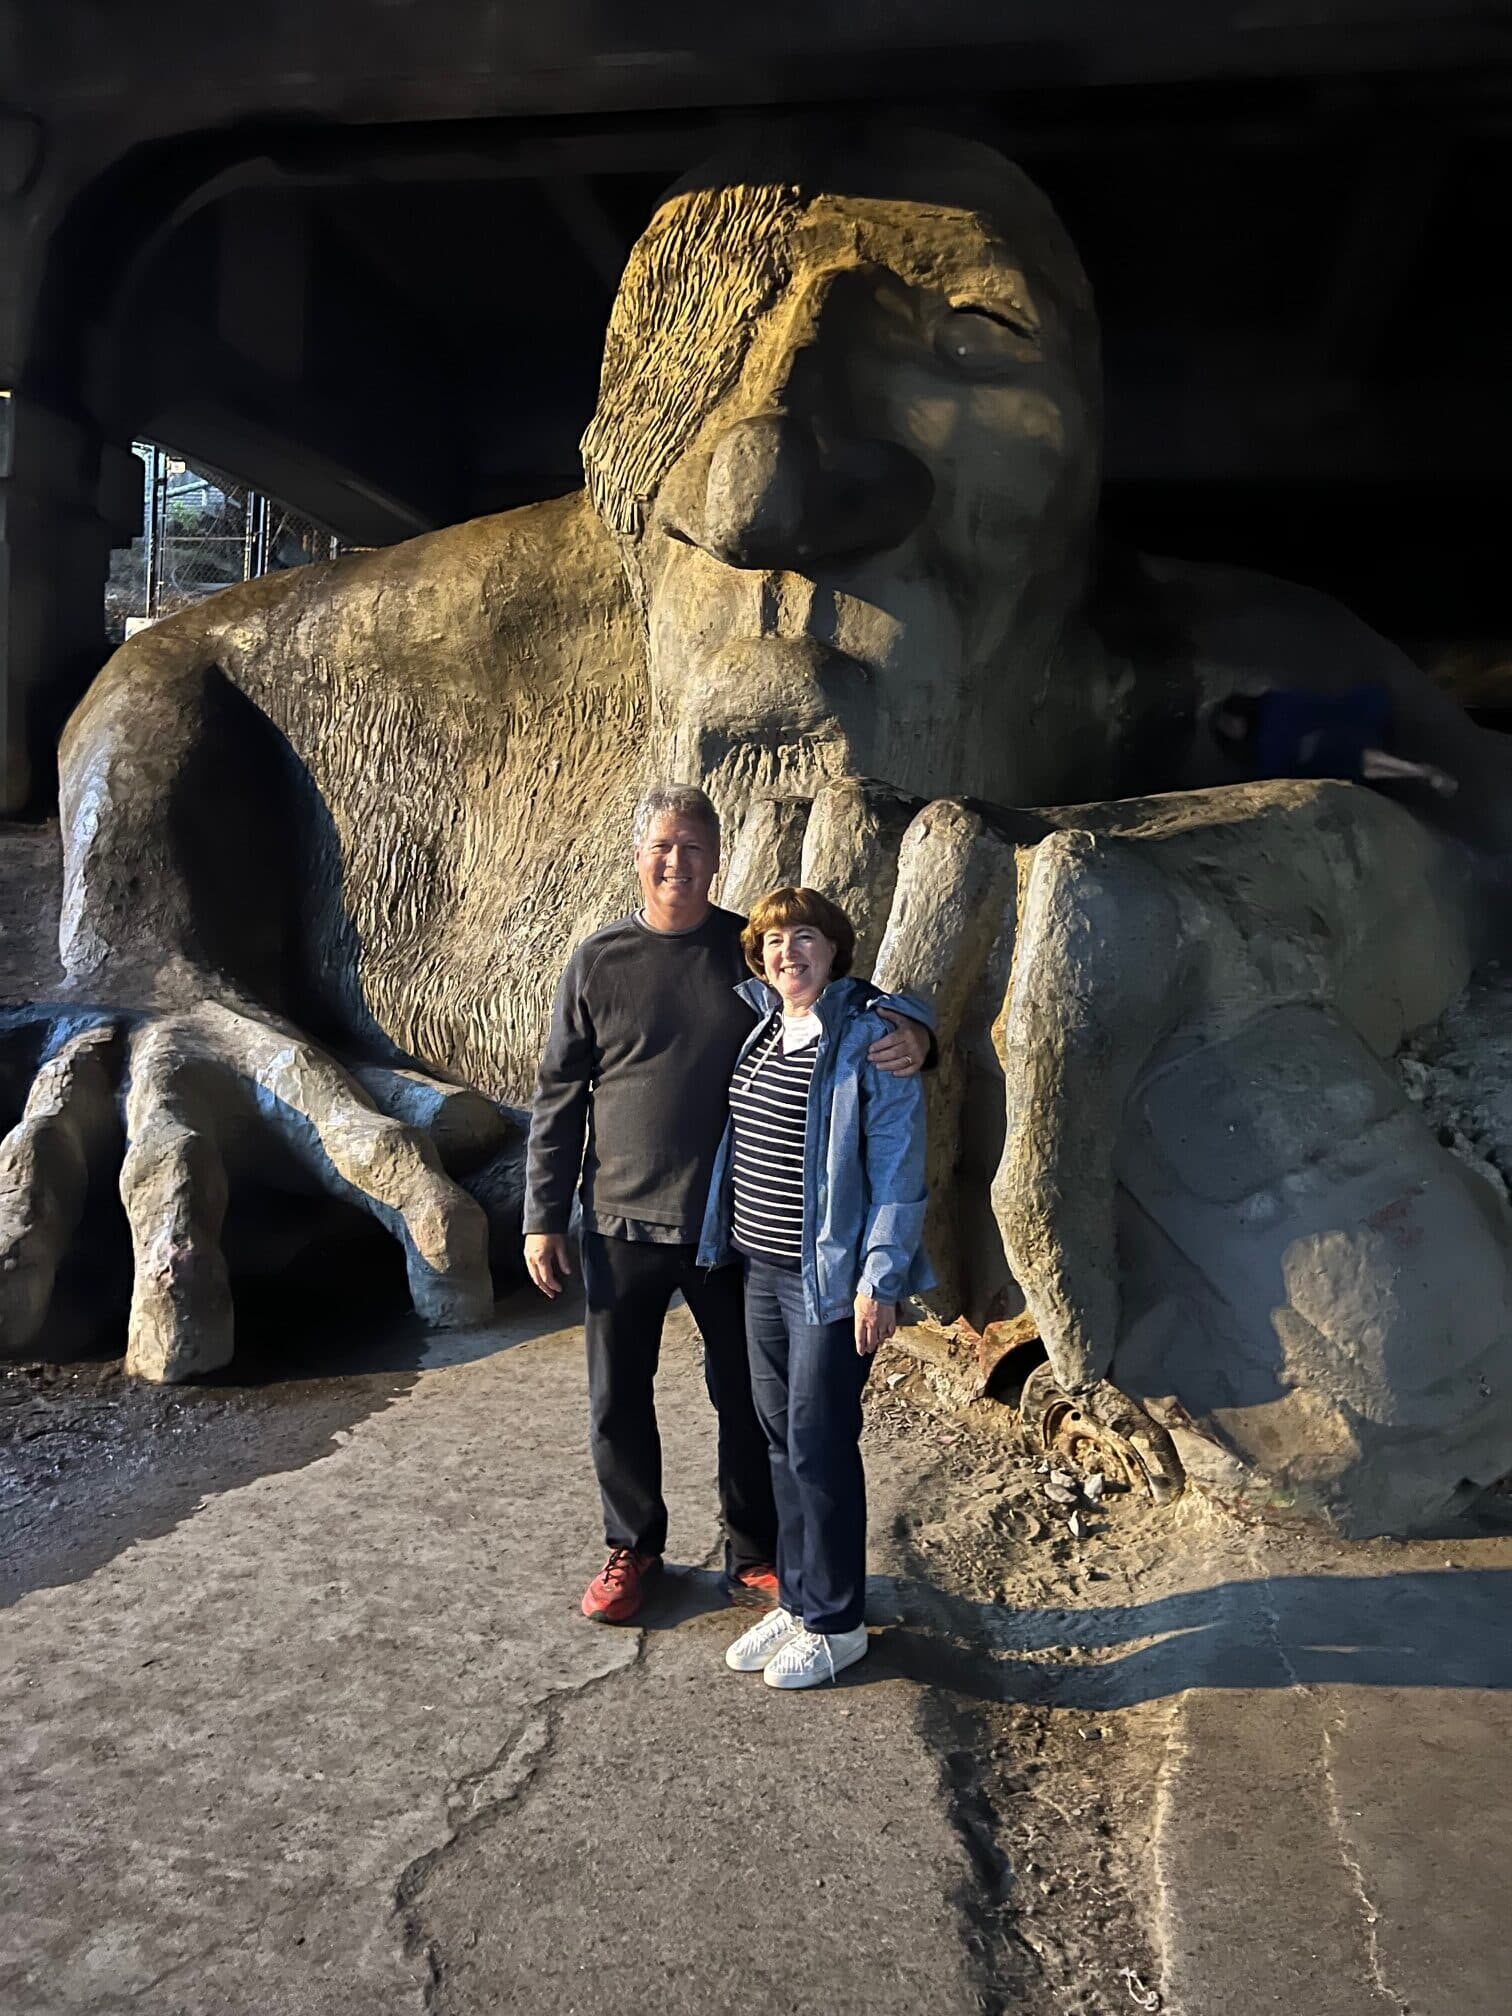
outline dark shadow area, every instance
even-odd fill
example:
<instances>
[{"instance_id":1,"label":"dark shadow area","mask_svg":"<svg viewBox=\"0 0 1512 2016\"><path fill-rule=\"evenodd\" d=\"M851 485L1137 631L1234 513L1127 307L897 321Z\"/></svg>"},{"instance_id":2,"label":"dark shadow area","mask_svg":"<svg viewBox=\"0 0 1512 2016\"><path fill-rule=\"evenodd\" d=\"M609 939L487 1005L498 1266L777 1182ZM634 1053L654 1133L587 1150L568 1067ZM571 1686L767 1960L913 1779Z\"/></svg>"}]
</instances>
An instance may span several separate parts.
<instances>
[{"instance_id":1,"label":"dark shadow area","mask_svg":"<svg viewBox=\"0 0 1512 2016\"><path fill-rule=\"evenodd\" d=\"M968 1699L1108 1711L1194 1690L1340 1686L1503 1690L1512 1687L1512 1570L1463 1569L1375 1576L1300 1576L1229 1583L1136 1606L1016 1613L903 1584L905 1627L883 1639L883 1655L894 1671ZM1062 1647L1095 1651L1128 1645L1133 1648L1112 1661L1061 1669L982 1658L988 1648L1014 1655ZM930 1628L918 1629L920 1612L932 1619Z\"/></svg>"},{"instance_id":2,"label":"dark shadow area","mask_svg":"<svg viewBox=\"0 0 1512 2016\"><path fill-rule=\"evenodd\" d=\"M274 1011L290 1008L298 986L294 922L301 893L324 868L336 841L333 833L308 834L302 815L309 792L285 738L263 712L212 663L196 678L183 681L166 728L179 744L162 805L147 815L163 827L169 859L183 880L188 942L164 947L234 981ZM144 726L138 757L163 739L166 724L156 721ZM117 941L142 928L139 919L116 922Z\"/></svg>"},{"instance_id":3,"label":"dark shadow area","mask_svg":"<svg viewBox=\"0 0 1512 2016\"><path fill-rule=\"evenodd\" d=\"M715 1614L726 1615L731 1621L731 1639L761 1614L759 1609L732 1605L719 1570L703 1565L680 1565L668 1563L663 1577L646 1600L645 1606L629 1626L600 1626L604 1629L639 1629L654 1633L672 1631L699 1617Z\"/></svg>"}]
</instances>

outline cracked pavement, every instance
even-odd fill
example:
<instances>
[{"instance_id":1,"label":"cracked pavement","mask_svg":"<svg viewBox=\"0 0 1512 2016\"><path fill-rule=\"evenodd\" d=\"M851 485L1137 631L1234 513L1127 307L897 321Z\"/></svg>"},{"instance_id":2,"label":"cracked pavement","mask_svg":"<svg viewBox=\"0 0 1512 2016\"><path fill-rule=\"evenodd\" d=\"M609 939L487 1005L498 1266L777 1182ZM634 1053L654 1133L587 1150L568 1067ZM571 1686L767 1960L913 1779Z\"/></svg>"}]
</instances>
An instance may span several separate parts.
<instances>
[{"instance_id":1,"label":"cracked pavement","mask_svg":"<svg viewBox=\"0 0 1512 2016\"><path fill-rule=\"evenodd\" d=\"M0 1706L5 1754L0 2004L25 2016L147 2008L157 2016L490 2010L705 2009L736 1979L779 1995L781 2007L873 2008L881 1966L900 2007L943 2011L975 2006L954 1894L968 1875L935 1762L916 1726L917 1685L875 1657L854 1685L794 1700L722 1668L722 1649L740 1627L704 1566L680 1574L643 1631L585 1624L576 1600L601 1551L587 1450L580 1332L520 1304L516 1319L440 1346L403 1400L340 1431L319 1459L212 1493L167 1530L129 1544L79 1578L29 1590L4 1614ZM675 1561L713 1559L712 1418L685 1326L668 1349L661 1390Z\"/></svg>"},{"instance_id":2,"label":"cracked pavement","mask_svg":"<svg viewBox=\"0 0 1512 2016\"><path fill-rule=\"evenodd\" d=\"M336 2016L701 2012L753 2002L787 2012L976 2012L1098 2016L1137 2006L1201 2016L1501 2016L1502 1849L1512 1816L1506 1757L1512 1710L1512 1537L1359 1546L1241 1531L1188 1504L1172 1517L1128 1502L1104 1507L1085 1542L1038 1532L1034 1468L986 1418L932 1412L922 1371L875 1379L866 1453L872 1500L872 1656L834 1689L780 1696L721 1664L743 1620L717 1596L712 1421L686 1317L673 1319L660 1389L676 1574L639 1630L586 1625L576 1599L601 1550L587 1454L580 1330L522 1293L484 1331L392 1349L380 1369L163 1397L48 1381L18 1397L0 1547L0 2007L19 2016Z\"/></svg>"},{"instance_id":3,"label":"cracked pavement","mask_svg":"<svg viewBox=\"0 0 1512 2016\"><path fill-rule=\"evenodd\" d=\"M1505 1857L1512 1807L1512 1542L1504 1536L1342 1546L1263 1535L1218 1537L1204 1561L1207 1586L1173 1598L1167 1617L1185 1688L1175 1699L1162 1775L1155 1845L1157 1939L1170 2006L1195 2011L1308 2011L1310 2016L1502 2016L1508 2005L1503 1939Z\"/></svg>"}]
</instances>

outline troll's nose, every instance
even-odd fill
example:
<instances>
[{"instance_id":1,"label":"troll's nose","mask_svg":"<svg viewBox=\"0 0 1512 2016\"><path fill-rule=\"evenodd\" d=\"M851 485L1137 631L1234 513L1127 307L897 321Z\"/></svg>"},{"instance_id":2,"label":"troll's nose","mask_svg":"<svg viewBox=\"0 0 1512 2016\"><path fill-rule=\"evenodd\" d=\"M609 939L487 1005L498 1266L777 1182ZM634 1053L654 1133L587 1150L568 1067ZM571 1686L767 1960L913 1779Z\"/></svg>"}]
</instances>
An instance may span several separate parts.
<instances>
[{"instance_id":1,"label":"troll's nose","mask_svg":"<svg viewBox=\"0 0 1512 2016\"><path fill-rule=\"evenodd\" d=\"M818 560L861 556L900 544L927 513L934 485L925 466L899 444L873 440L848 441L822 452L812 428L792 413L775 413L734 421L717 441L709 464L698 543L727 564L746 569L800 568Z\"/></svg>"}]
</instances>

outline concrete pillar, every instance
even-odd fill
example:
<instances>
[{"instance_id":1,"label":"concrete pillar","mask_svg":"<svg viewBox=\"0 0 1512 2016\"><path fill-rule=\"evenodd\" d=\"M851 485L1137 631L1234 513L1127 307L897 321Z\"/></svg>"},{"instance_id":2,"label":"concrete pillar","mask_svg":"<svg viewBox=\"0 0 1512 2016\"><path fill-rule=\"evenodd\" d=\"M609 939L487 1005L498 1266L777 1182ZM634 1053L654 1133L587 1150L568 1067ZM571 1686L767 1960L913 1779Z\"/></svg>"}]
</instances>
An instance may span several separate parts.
<instances>
[{"instance_id":1,"label":"concrete pillar","mask_svg":"<svg viewBox=\"0 0 1512 2016\"><path fill-rule=\"evenodd\" d=\"M141 464L126 445L105 444L93 429L11 390L0 388L0 813L11 816L46 805L55 790L53 755L58 731L105 656L103 598L111 547L133 538L141 526Z\"/></svg>"}]
</instances>

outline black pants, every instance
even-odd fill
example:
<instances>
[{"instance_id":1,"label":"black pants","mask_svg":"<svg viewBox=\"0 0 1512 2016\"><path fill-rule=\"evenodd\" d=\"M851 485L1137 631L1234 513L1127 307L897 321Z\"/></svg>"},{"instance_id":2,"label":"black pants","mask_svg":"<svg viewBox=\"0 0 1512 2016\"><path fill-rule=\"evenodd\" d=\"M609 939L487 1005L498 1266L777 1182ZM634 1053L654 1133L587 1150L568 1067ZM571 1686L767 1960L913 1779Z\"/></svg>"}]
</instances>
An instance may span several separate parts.
<instances>
[{"instance_id":1,"label":"black pants","mask_svg":"<svg viewBox=\"0 0 1512 2016\"><path fill-rule=\"evenodd\" d=\"M653 1392L665 1317L674 1294L681 1291L703 1337L706 1386L718 1417L717 1481L728 1571L775 1561L777 1524L766 1436L754 1410L744 1326L742 1270L737 1266L699 1270L692 1245L665 1246L613 1238L585 1228L582 1243L590 1413L590 1448L602 1498L607 1544L660 1555L667 1544L667 1512L662 1493L662 1455Z\"/></svg>"}]
</instances>

